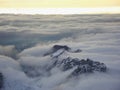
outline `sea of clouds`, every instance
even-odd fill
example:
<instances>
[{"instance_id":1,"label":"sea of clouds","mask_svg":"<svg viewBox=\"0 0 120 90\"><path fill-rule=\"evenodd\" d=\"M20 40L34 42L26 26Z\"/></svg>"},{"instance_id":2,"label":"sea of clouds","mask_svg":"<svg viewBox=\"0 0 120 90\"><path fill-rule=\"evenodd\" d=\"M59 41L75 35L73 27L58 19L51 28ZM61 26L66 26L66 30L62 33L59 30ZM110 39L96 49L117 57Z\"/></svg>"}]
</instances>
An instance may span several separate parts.
<instances>
[{"instance_id":1,"label":"sea of clouds","mask_svg":"<svg viewBox=\"0 0 120 90\"><path fill-rule=\"evenodd\" d=\"M69 16L61 15L33 15L35 16L29 15L0 15L0 71L4 77L4 86L2 90L120 90L120 67L119 69L120 63L120 15L67 15ZM48 68L52 65L53 59L49 56L42 56L52 48L52 46L57 44L58 45L66 45L73 49L80 49L83 51L80 53L70 53L63 55L66 57L67 55L74 58L85 59L89 58L93 60L105 63L108 69L106 73L95 72L91 74L82 74L78 77L68 78L68 77L72 72L75 68L63 72L58 68L55 67L48 72Z\"/></svg>"}]
</instances>

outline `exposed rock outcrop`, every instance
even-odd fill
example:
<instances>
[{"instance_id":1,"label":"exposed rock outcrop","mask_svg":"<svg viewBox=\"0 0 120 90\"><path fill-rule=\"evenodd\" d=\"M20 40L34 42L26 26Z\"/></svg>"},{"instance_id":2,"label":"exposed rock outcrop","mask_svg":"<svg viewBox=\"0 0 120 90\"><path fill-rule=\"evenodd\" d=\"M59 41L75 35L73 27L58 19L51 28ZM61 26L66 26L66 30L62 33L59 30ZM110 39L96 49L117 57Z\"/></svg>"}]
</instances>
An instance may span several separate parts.
<instances>
[{"instance_id":1,"label":"exposed rock outcrop","mask_svg":"<svg viewBox=\"0 0 120 90\"><path fill-rule=\"evenodd\" d=\"M1 72L0 75L0 90L3 86L3 76Z\"/></svg>"},{"instance_id":2,"label":"exposed rock outcrop","mask_svg":"<svg viewBox=\"0 0 120 90\"><path fill-rule=\"evenodd\" d=\"M30 65L26 66L27 65L23 66L25 65L21 66L24 68L24 72L29 76L33 77L37 77L38 75L38 77L43 75L43 77L46 73L46 75L50 75L51 70L56 67L62 71L66 71L72 69L73 69L73 71L70 76L72 75L73 76L77 76L84 73L92 73L97 71L98 72L106 72L107 68L105 64L97 61L94 61L90 59L86 59L72 58L72 55L73 53L80 52L82 51L80 49L74 50L74 52L72 51L70 47L66 46L56 45L54 45L51 49L50 53L49 51L43 56L47 56L46 55L50 57L50 59L49 57L50 61L46 62L45 67L44 65L36 66L28 66ZM71 52L72 54L70 54ZM31 70L28 70L29 69ZM42 71L44 72L41 72ZM36 73L33 73L34 72Z\"/></svg>"},{"instance_id":3,"label":"exposed rock outcrop","mask_svg":"<svg viewBox=\"0 0 120 90\"><path fill-rule=\"evenodd\" d=\"M67 51L71 50L71 48L65 45L54 45L52 49L53 49L54 53L55 52L60 49L63 49Z\"/></svg>"},{"instance_id":4,"label":"exposed rock outcrop","mask_svg":"<svg viewBox=\"0 0 120 90\"><path fill-rule=\"evenodd\" d=\"M71 52L71 53L79 53L83 51L79 49L73 50L69 47L67 45L55 45L51 48L51 50L46 53L43 56L51 55L51 56L55 56L53 54L55 54L56 56L55 57L57 57L62 54L66 51L66 52ZM57 52L57 55L55 53ZM58 56L57 56L58 55Z\"/></svg>"},{"instance_id":5,"label":"exposed rock outcrop","mask_svg":"<svg viewBox=\"0 0 120 90\"><path fill-rule=\"evenodd\" d=\"M101 72L105 72L107 68L105 64L103 63L101 63L97 61L95 61L88 59L84 60L86 59L79 60L81 59L75 58L67 57L69 58L63 59L62 61L58 61L53 65L57 65L55 66L62 68L60 69L64 71L74 68L75 67L77 68L73 71L72 75L78 75L84 73L91 73L95 71Z\"/></svg>"},{"instance_id":6,"label":"exposed rock outcrop","mask_svg":"<svg viewBox=\"0 0 120 90\"><path fill-rule=\"evenodd\" d=\"M72 75L78 75L84 73L91 73L96 71L101 72L106 72L107 68L105 64L97 61L94 61L90 59L85 59L73 58L70 56L61 60L60 61L59 56L64 55L64 52L67 51L72 53L81 52L81 51L82 50L78 49L73 52L71 52L71 48L67 46L55 45L54 45L52 49L54 51L50 54L51 56L51 57L55 58L56 61L54 63L52 67L58 66L57 67L59 68L63 71L70 70L68 69L77 68L73 71Z\"/></svg>"}]
</instances>

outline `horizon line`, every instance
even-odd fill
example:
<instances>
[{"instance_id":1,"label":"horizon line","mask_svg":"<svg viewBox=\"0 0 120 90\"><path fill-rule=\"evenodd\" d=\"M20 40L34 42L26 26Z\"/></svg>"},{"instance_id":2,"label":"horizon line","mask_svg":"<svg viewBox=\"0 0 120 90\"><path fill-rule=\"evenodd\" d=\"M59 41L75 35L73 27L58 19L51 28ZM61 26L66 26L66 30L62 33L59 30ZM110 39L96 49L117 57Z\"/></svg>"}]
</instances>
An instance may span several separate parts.
<instances>
[{"instance_id":1,"label":"horizon line","mask_svg":"<svg viewBox=\"0 0 120 90\"><path fill-rule=\"evenodd\" d=\"M104 7L100 8L0 8L0 14L28 14L33 15L38 14L49 15L64 14L62 15L73 14L120 14L120 7Z\"/></svg>"}]
</instances>

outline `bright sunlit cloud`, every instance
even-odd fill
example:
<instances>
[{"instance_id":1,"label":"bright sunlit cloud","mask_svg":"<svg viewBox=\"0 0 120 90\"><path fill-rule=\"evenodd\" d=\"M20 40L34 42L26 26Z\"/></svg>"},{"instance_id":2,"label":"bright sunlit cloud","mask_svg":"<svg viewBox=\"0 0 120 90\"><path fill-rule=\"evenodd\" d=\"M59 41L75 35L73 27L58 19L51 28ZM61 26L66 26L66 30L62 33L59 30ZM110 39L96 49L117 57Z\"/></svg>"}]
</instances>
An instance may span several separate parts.
<instances>
[{"instance_id":1,"label":"bright sunlit cloud","mask_svg":"<svg viewBox=\"0 0 120 90\"><path fill-rule=\"evenodd\" d=\"M3 14L115 14L120 13L120 7L113 7L111 8L22 8L18 9L12 8L7 9L9 8L4 8L0 9L0 13Z\"/></svg>"},{"instance_id":2,"label":"bright sunlit cloud","mask_svg":"<svg viewBox=\"0 0 120 90\"><path fill-rule=\"evenodd\" d=\"M20 14L18 13L23 14L90 14L107 13L120 13L120 0L0 0L0 13L11 13Z\"/></svg>"},{"instance_id":3,"label":"bright sunlit cloud","mask_svg":"<svg viewBox=\"0 0 120 90\"><path fill-rule=\"evenodd\" d=\"M0 0L0 7L5 8L5 7L8 8L79 8L83 7L81 8L96 7L113 7L120 6L120 0Z\"/></svg>"}]
</instances>

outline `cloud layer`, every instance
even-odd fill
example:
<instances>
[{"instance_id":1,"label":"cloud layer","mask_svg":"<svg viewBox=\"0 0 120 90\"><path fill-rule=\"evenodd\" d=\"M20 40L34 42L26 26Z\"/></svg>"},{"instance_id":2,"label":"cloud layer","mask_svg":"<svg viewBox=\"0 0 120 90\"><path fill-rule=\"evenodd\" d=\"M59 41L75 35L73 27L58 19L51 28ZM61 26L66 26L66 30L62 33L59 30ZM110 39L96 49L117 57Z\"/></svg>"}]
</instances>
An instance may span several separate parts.
<instances>
[{"instance_id":1,"label":"cloud layer","mask_svg":"<svg viewBox=\"0 0 120 90\"><path fill-rule=\"evenodd\" d=\"M1 24L0 31L0 71L4 75L5 81L3 90L81 90L119 90L120 88L119 83L120 85L120 67L119 69L120 63L120 29L120 15L95 15L91 16L87 15L83 16L76 15L66 16L41 16L37 15L33 16L19 15L0 15L1 20L0 26ZM60 59L64 58L69 56L75 58L83 59L89 58L93 60L105 63L108 68L107 72L103 73L95 72L91 74L83 74L78 77L71 78L69 79L68 77L75 68L62 72L60 68L55 67L49 70L49 67L54 63L54 59L49 56L43 56L45 53L50 51L53 45L57 45L55 44L62 45L67 45L74 50L79 49L83 51L80 53L72 53L66 52ZM17 59L12 59L13 55L17 56Z\"/></svg>"}]
</instances>

